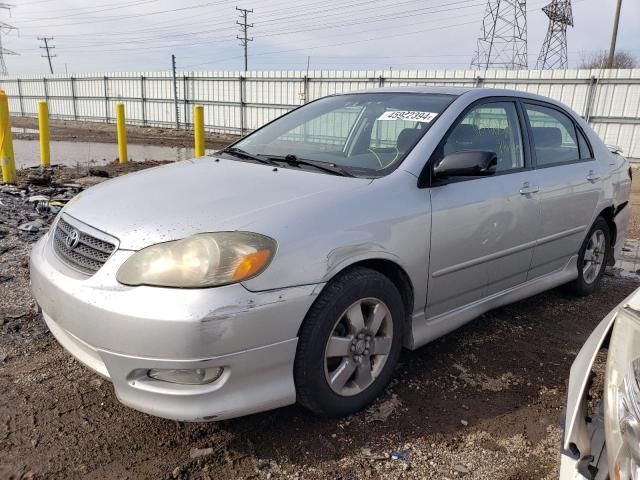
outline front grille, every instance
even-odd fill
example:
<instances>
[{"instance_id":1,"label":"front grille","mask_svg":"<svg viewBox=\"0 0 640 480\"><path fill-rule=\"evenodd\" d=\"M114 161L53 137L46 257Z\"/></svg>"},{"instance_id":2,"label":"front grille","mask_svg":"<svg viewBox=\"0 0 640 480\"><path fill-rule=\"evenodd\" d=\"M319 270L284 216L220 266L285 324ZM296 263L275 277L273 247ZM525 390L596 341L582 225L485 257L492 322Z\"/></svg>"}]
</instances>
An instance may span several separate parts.
<instances>
[{"instance_id":1,"label":"front grille","mask_svg":"<svg viewBox=\"0 0 640 480\"><path fill-rule=\"evenodd\" d=\"M84 273L88 274L92 274L98 271L115 250L116 245L88 234L71 225L62 218L58 221L55 231L53 240L54 250L61 259L71 267ZM76 245L71 248L68 245L67 240L74 230L78 232L78 240Z\"/></svg>"}]
</instances>

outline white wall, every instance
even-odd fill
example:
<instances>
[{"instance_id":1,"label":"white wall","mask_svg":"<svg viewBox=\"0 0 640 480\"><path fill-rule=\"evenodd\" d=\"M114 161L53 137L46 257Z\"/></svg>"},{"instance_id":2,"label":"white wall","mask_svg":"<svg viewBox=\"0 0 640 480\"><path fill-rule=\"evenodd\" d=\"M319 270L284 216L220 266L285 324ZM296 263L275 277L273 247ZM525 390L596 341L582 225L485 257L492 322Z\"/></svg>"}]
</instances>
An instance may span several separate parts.
<instances>
[{"instance_id":1,"label":"white wall","mask_svg":"<svg viewBox=\"0 0 640 480\"><path fill-rule=\"evenodd\" d=\"M492 70L481 72L466 70L356 71L310 71L307 78L304 71L224 72L178 72L177 79L178 116L181 127L191 127L193 104L205 104L205 122L207 130L230 133L240 133L254 129L273 119L308 100L334 93L381 86L445 85L450 86L478 86L517 89L551 97L564 102L588 120L606 143L619 146L628 157L640 159L640 69L628 70L528 70L514 71ZM176 113L172 72L122 72L64 75L0 77L0 87L9 95L11 112L16 115L37 116L37 101L48 100L50 115L55 118L101 121L113 121L115 116L114 105L121 100L125 105L128 123L176 127Z\"/></svg>"}]
</instances>

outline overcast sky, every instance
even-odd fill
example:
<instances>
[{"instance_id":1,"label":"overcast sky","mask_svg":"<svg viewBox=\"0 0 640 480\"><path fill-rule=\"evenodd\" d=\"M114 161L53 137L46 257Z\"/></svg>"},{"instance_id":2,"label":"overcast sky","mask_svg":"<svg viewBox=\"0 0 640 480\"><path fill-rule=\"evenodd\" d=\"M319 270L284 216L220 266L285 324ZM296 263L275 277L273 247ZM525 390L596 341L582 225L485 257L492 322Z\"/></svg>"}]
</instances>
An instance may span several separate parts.
<instances>
[{"instance_id":1,"label":"overcast sky","mask_svg":"<svg viewBox=\"0 0 640 480\"><path fill-rule=\"evenodd\" d=\"M116 0L109 2L94 0L12 0L12 11L0 10L0 19L18 28L3 34L3 46L21 55L5 57L10 74L33 73L49 73L38 36L52 36L55 47L53 62L54 72L141 71L170 70L170 54L176 53L178 70L203 70L214 71L243 69L243 52L238 40L237 6L254 10L248 20L255 25L250 31L249 70L305 70L310 55L310 69L357 69L468 68L476 45L487 0L189 0ZM569 66L577 66L583 53L608 49L616 0L573 0L574 27L568 31ZM623 0L618 46L640 58L640 0ZM529 65L534 67L547 27L547 19L540 8L551 0L528 0Z\"/></svg>"}]
</instances>

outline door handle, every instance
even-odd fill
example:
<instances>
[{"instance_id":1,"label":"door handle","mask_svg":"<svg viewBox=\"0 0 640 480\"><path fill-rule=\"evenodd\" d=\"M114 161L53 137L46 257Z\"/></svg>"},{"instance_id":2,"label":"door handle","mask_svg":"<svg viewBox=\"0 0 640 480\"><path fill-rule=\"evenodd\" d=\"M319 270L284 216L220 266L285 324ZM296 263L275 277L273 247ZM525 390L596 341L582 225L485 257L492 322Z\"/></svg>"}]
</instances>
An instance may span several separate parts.
<instances>
[{"instance_id":1,"label":"door handle","mask_svg":"<svg viewBox=\"0 0 640 480\"><path fill-rule=\"evenodd\" d=\"M595 174L593 170L591 170L588 175L587 174L586 180L592 183L594 183L601 178L600 177L600 176L596 174Z\"/></svg>"},{"instance_id":2,"label":"door handle","mask_svg":"<svg viewBox=\"0 0 640 480\"><path fill-rule=\"evenodd\" d=\"M522 195L528 195L533 194L539 192L539 186L535 185L531 185L529 182L525 182L519 192Z\"/></svg>"}]
</instances>

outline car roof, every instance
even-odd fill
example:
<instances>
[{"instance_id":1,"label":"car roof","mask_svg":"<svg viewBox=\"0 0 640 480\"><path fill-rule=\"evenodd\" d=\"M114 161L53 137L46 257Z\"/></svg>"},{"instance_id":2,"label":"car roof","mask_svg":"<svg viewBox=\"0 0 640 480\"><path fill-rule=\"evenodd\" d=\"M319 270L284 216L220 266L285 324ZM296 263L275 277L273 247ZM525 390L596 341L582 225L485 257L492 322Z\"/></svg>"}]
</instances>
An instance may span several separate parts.
<instances>
[{"instance_id":1,"label":"car roof","mask_svg":"<svg viewBox=\"0 0 640 480\"><path fill-rule=\"evenodd\" d=\"M481 98L493 96L512 96L542 101L556 105L568 110L567 106L553 99L524 91L508 89L464 87L427 86L411 86L407 87L392 87L370 88L361 90L345 92L336 95L341 95L371 93L405 93L428 94L440 94L458 96L463 96L471 102Z\"/></svg>"},{"instance_id":2,"label":"car roof","mask_svg":"<svg viewBox=\"0 0 640 480\"><path fill-rule=\"evenodd\" d=\"M411 93L434 94L442 94L459 96L472 90L474 88L456 87L426 86L404 86L402 87L388 87L370 88L353 91L348 91L339 93L336 95L351 94L374 93Z\"/></svg>"}]
</instances>

